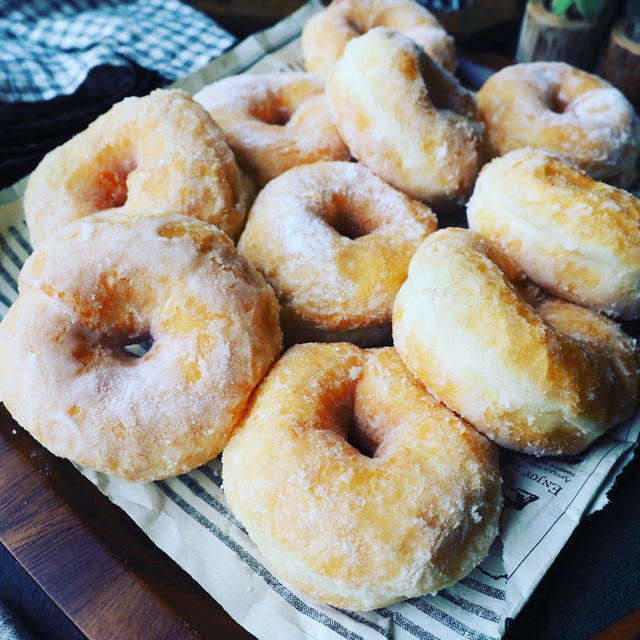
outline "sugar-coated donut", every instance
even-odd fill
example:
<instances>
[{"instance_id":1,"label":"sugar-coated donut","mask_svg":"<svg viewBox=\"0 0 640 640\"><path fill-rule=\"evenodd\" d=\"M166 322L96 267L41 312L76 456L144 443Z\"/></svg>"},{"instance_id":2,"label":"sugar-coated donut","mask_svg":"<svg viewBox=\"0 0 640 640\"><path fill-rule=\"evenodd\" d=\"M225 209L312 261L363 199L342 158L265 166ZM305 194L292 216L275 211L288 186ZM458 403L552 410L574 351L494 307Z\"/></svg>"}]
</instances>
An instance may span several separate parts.
<instances>
[{"instance_id":1,"label":"sugar-coated donut","mask_svg":"<svg viewBox=\"0 0 640 640\"><path fill-rule=\"evenodd\" d=\"M607 429L629 417L636 405L640 385L639 360L634 343L616 324L587 309L559 299L546 300L534 308L525 301L500 268L504 262L510 276L513 264L498 246L469 230L449 228L428 236L412 259L408 278L395 300L393 320L394 344L405 363L436 397L495 441L508 448L535 454L573 454L581 451Z\"/></svg>"},{"instance_id":2,"label":"sugar-coated donut","mask_svg":"<svg viewBox=\"0 0 640 640\"><path fill-rule=\"evenodd\" d=\"M640 121L633 108L623 94L601 78L560 62L532 62L506 67L490 77L477 94L477 102L487 128L488 142L493 155L502 155L521 147L542 148L556 153L576 164L594 178L614 182L623 187L630 185L636 175L635 165L640 153Z\"/></svg>"},{"instance_id":3,"label":"sugar-coated donut","mask_svg":"<svg viewBox=\"0 0 640 640\"><path fill-rule=\"evenodd\" d=\"M340 133L353 155L377 174L400 190L437 208L462 204L471 191L482 162L484 129L472 94L461 86L455 77L435 63L408 37L398 32L378 27L349 42L327 81L326 93Z\"/></svg>"},{"instance_id":4,"label":"sugar-coated donut","mask_svg":"<svg viewBox=\"0 0 640 640\"><path fill-rule=\"evenodd\" d=\"M409 260L422 239L436 229L437 221L431 211L422 203L412 200L383 182L362 165L340 162L321 162L292 169L272 181L261 191L252 208L237 248L265 275L281 302L281 322L286 343L313 341L349 341L365 346L386 344L391 338L391 313L394 297L406 276Z\"/></svg>"},{"instance_id":5,"label":"sugar-coated donut","mask_svg":"<svg viewBox=\"0 0 640 640\"><path fill-rule=\"evenodd\" d=\"M25 215L32 243L36 245L58 227L81 217L112 208L133 214L159 210L179 212L213 223L235 239L240 233L255 192L254 186L240 171L220 129L203 108L183 92L176 90L157 90L142 98L127 98L94 121L88 128L46 155L30 177L24 197Z\"/></svg>"},{"instance_id":6,"label":"sugar-coated donut","mask_svg":"<svg viewBox=\"0 0 640 640\"><path fill-rule=\"evenodd\" d=\"M494 160L482 169L467 207L468 226L500 244L536 283L558 296L610 315L630 319L640 315L640 201L628 192L592 179L580 170L548 152L524 148Z\"/></svg>"},{"instance_id":7,"label":"sugar-coated donut","mask_svg":"<svg viewBox=\"0 0 640 640\"><path fill-rule=\"evenodd\" d=\"M333 122L324 93L324 80L317 76L296 71L252 75L246 74L224 78L200 90L194 97L211 115L224 131L226 140L242 167L252 174L261 186L292 167L321 160L349 160L350 155Z\"/></svg>"},{"instance_id":8,"label":"sugar-coated donut","mask_svg":"<svg viewBox=\"0 0 640 640\"><path fill-rule=\"evenodd\" d=\"M0 325L0 397L14 418L53 453L128 480L144 481L182 473L219 454L244 410L248 397L280 351L277 299L260 274L239 255L228 236L215 227L191 217L174 215L156 217L104 212L72 222L46 238L25 263L20 275L20 294ZM129 353L124 346L152 338L151 349L140 358Z\"/></svg>"},{"instance_id":9,"label":"sugar-coated donut","mask_svg":"<svg viewBox=\"0 0 640 640\"><path fill-rule=\"evenodd\" d=\"M229 504L274 570L290 583L312 597L349 609L371 609L438 590L464 577L484 558L498 531L498 521L502 503L497 448L432 397L409 373L393 348L361 350L351 344L297 344L278 361L253 396L250 409L224 451L222 464L223 486Z\"/></svg>"},{"instance_id":10,"label":"sugar-coated donut","mask_svg":"<svg viewBox=\"0 0 640 640\"><path fill-rule=\"evenodd\" d=\"M302 47L307 71L326 77L342 54L345 47L348 42L375 27L385 27L401 31L418 43L432 59L452 73L456 67L456 56L454 40L448 35L439 22L426 8L411 0L333 0L329 6L311 18L305 23L302 34Z\"/></svg>"}]
</instances>

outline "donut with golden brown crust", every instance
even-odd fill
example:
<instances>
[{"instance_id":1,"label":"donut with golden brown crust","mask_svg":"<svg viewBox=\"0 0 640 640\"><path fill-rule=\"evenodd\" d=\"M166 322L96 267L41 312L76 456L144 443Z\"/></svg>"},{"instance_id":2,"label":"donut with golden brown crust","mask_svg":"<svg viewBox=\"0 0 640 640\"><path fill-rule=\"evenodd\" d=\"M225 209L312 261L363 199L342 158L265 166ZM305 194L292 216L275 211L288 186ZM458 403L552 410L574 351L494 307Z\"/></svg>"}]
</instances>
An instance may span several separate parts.
<instances>
[{"instance_id":1,"label":"donut with golden brown crust","mask_svg":"<svg viewBox=\"0 0 640 640\"><path fill-rule=\"evenodd\" d=\"M620 91L601 78L561 62L532 62L509 66L490 76L477 94L477 103L487 128L487 136L492 155L498 156L522 147L538 148L553 152L575 164L596 179L615 183L622 187L630 186L636 175L635 165L640 153L640 121L632 106Z\"/></svg>"},{"instance_id":2,"label":"donut with golden brown crust","mask_svg":"<svg viewBox=\"0 0 640 640\"><path fill-rule=\"evenodd\" d=\"M275 291L281 303L281 322L286 344L310 341L351 341L366 347L389 343L391 312L394 298L406 275L409 260L424 237L436 229L437 219L427 207L390 187L361 164L340 162L320 162L291 169L269 183L257 197L238 245L239 250L262 272Z\"/></svg>"},{"instance_id":3,"label":"donut with golden brown crust","mask_svg":"<svg viewBox=\"0 0 640 640\"><path fill-rule=\"evenodd\" d=\"M242 414L250 394L279 353L281 341L276 298L260 274L241 257L227 236L215 227L191 217L99 213L68 224L44 240L26 262L20 276L20 294L0 325L0 396L15 420L52 452L98 470L134 481L144 481L179 474L203 463L219 453ZM140 358L130 354L124 347L148 338L154 340L150 350Z\"/></svg>"},{"instance_id":4,"label":"donut with golden brown crust","mask_svg":"<svg viewBox=\"0 0 640 640\"><path fill-rule=\"evenodd\" d=\"M393 314L393 341L404 362L435 396L501 446L537 455L578 453L610 427L630 417L637 403L640 385L639 360L634 343L616 324L589 310L559 299L544 300L534 307L524 299L514 284L522 274L498 246L470 230L447 228L429 236L410 261L409 276L396 298Z\"/></svg>"},{"instance_id":5,"label":"donut with golden brown crust","mask_svg":"<svg viewBox=\"0 0 640 640\"><path fill-rule=\"evenodd\" d=\"M326 77L342 54L347 42L376 27L385 27L400 31L411 38L436 62L452 73L457 66L454 39L448 35L435 16L423 6L411 0L334 0L325 10L315 15L305 23L302 34L302 45L307 71Z\"/></svg>"},{"instance_id":6,"label":"donut with golden brown crust","mask_svg":"<svg viewBox=\"0 0 640 640\"><path fill-rule=\"evenodd\" d=\"M542 150L520 149L495 159L482 169L467 207L469 227L496 242L514 259L532 280L557 296L612 316L628 319L637 318L640 313L640 201L628 192L594 180L577 168Z\"/></svg>"},{"instance_id":7,"label":"donut with golden brown crust","mask_svg":"<svg viewBox=\"0 0 640 640\"><path fill-rule=\"evenodd\" d=\"M497 448L432 397L410 374L393 348L362 350L348 343L295 345L277 362L254 395L248 413L226 447L222 459L223 489L231 507L276 573L308 595L336 606L352 609L371 609L439 590L466 576L484 557L497 533L502 501Z\"/></svg>"},{"instance_id":8,"label":"donut with golden brown crust","mask_svg":"<svg viewBox=\"0 0 640 640\"><path fill-rule=\"evenodd\" d=\"M194 97L211 115L224 131L226 140L242 167L262 185L293 167L322 160L350 160L350 155L333 122L324 93L324 80L317 76L296 72L277 72L265 74L245 74L224 78L200 90Z\"/></svg>"},{"instance_id":9,"label":"donut with golden brown crust","mask_svg":"<svg viewBox=\"0 0 640 640\"><path fill-rule=\"evenodd\" d=\"M240 234L256 189L239 169L220 129L203 108L183 92L176 90L157 90L143 98L126 98L90 124L88 128L46 155L29 178L24 199L25 215L32 244L37 245L50 233L66 223L103 210L114 208L126 213L137 214L160 211L172 211L196 217L219 227L234 239Z\"/></svg>"},{"instance_id":10,"label":"donut with golden brown crust","mask_svg":"<svg viewBox=\"0 0 640 640\"><path fill-rule=\"evenodd\" d=\"M484 128L472 94L461 86L457 79L431 60L408 36L393 30L377 27L348 43L343 54L328 78L326 91L338 130L353 156L395 187L413 197L424 201L437 210L461 205L470 194L477 174L484 160Z\"/></svg>"}]
</instances>

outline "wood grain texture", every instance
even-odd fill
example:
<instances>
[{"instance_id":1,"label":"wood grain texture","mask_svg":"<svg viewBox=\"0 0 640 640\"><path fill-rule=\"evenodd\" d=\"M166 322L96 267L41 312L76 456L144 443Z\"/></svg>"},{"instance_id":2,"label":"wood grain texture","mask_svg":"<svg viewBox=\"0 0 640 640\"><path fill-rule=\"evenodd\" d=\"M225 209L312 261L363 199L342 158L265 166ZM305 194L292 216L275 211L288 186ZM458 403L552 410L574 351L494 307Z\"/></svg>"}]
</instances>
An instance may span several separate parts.
<instances>
[{"instance_id":1,"label":"wood grain texture","mask_svg":"<svg viewBox=\"0 0 640 640\"><path fill-rule=\"evenodd\" d=\"M611 32L603 64L603 76L623 93L637 110L640 106L640 43L634 41L627 36L628 22L623 18L615 24Z\"/></svg>"},{"instance_id":2,"label":"wood grain texture","mask_svg":"<svg viewBox=\"0 0 640 640\"><path fill-rule=\"evenodd\" d=\"M238 37L242 38L269 27L295 11L306 1L304 0L248 0L241 2L235 2L228 0L186 0L190 5L211 17L221 26Z\"/></svg>"},{"instance_id":3,"label":"wood grain texture","mask_svg":"<svg viewBox=\"0 0 640 640\"><path fill-rule=\"evenodd\" d=\"M519 62L546 61L563 61L587 71L592 70L604 35L605 25L600 21L588 22L584 20L570 20L561 15L553 14L544 7L542 0L531 0L527 3L515 60Z\"/></svg>"},{"instance_id":4,"label":"wood grain texture","mask_svg":"<svg viewBox=\"0 0 640 640\"><path fill-rule=\"evenodd\" d=\"M254 637L232 620L224 611L193 579L152 543L124 512L110 502L66 460L56 458L42 447L12 420L4 406L0 405L0 540L49 596L82 632L92 640L131 638L185 640L217 638L247 640Z\"/></svg>"},{"instance_id":5,"label":"wood grain texture","mask_svg":"<svg viewBox=\"0 0 640 640\"><path fill-rule=\"evenodd\" d=\"M622 619L610 627L594 636L591 640L637 640L640 636L640 609L622 618Z\"/></svg>"}]
</instances>

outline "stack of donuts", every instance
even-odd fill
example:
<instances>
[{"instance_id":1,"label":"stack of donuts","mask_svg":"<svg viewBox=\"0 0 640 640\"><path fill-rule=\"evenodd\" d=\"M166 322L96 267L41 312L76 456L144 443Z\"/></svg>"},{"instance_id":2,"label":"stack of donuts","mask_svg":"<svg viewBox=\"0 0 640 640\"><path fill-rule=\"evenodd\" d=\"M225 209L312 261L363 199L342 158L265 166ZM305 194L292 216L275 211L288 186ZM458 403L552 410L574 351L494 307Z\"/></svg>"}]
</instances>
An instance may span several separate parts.
<instances>
[{"instance_id":1,"label":"stack of donuts","mask_svg":"<svg viewBox=\"0 0 640 640\"><path fill-rule=\"evenodd\" d=\"M275 571L308 595L340 607L371 609L440 589L462 578L483 559L497 534L502 501L498 446L536 455L580 453L609 428L632 416L638 398L640 361L634 343L615 321L640 316L640 202L627 191L640 153L640 123L629 103L603 80L558 62L515 65L493 75L476 95L457 81L454 43L430 13L410 0L336 0L304 26L302 45L309 72L227 77L190 96L170 89L123 101L42 161L29 180L23 204L34 250L20 273L19 296L0 325L0 394L15 419L55 454L135 482L182 474L223 452L223 485L229 504ZM438 228L437 220L466 205L469 228Z\"/></svg>"}]
</instances>

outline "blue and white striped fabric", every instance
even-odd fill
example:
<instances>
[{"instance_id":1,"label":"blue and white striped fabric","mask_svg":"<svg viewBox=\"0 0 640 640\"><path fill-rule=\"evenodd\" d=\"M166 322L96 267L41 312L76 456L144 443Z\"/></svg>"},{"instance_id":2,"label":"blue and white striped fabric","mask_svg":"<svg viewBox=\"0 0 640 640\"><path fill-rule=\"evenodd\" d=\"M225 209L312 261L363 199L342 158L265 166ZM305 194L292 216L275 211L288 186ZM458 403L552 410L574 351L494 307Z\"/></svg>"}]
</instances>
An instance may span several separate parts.
<instances>
[{"instance_id":1,"label":"blue and white striped fabric","mask_svg":"<svg viewBox=\"0 0 640 640\"><path fill-rule=\"evenodd\" d=\"M135 63L143 68L155 71L168 80L175 80L203 66L234 43L234 38L205 15L175 0L3 0L0 8L0 102L33 102L71 94L81 85L91 69L103 65L125 67Z\"/></svg>"}]
</instances>

